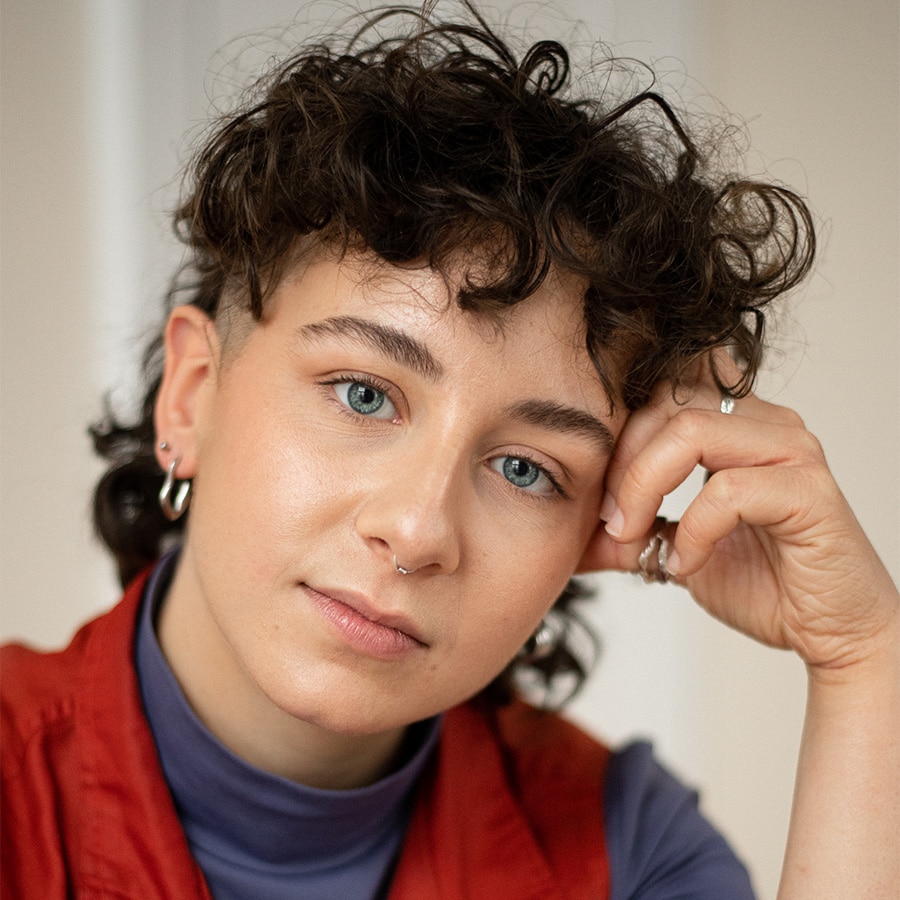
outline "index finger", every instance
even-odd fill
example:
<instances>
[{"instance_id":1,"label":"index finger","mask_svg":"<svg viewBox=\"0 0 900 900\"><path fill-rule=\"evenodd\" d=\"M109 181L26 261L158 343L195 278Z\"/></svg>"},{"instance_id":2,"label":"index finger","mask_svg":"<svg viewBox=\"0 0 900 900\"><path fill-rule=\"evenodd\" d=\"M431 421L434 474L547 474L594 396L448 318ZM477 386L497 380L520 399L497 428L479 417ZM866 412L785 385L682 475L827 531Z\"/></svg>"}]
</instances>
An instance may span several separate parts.
<instances>
[{"instance_id":1,"label":"index finger","mask_svg":"<svg viewBox=\"0 0 900 900\"><path fill-rule=\"evenodd\" d=\"M616 510L615 498L625 474L635 458L681 411L691 408L735 414L745 417L771 420L773 416L764 409L769 406L750 393L735 401L719 387L716 378L727 386L737 386L744 375L726 348L718 348L714 353L716 372L714 376L710 357L699 360L688 371L682 382L677 387L668 382L658 385L650 402L630 416L618 438L613 456L607 469L605 480L605 494L600 511L600 518L608 523Z\"/></svg>"}]
</instances>

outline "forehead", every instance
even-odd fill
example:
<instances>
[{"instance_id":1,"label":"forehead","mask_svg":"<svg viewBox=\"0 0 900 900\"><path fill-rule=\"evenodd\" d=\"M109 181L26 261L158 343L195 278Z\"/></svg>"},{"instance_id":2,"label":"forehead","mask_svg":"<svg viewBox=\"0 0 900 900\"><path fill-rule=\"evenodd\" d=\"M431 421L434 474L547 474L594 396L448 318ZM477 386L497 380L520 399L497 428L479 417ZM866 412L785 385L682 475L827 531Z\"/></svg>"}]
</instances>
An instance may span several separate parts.
<instances>
[{"instance_id":1,"label":"forehead","mask_svg":"<svg viewBox=\"0 0 900 900\"><path fill-rule=\"evenodd\" d=\"M381 370L378 360L387 361L439 388L441 395L491 415L490 410L519 409L521 417L564 423L567 429L603 435L607 450L611 433L602 420L614 426L615 411L586 349L582 283L577 278L552 272L534 295L508 307L484 313L463 310L457 301L460 286L465 284L465 270L447 274L422 266L396 266L368 258L320 256L288 277L273 298L275 320L282 319L295 348L303 355L307 350L321 350L348 365L367 370L374 358L374 374L391 376L393 369Z\"/></svg>"},{"instance_id":2,"label":"forehead","mask_svg":"<svg viewBox=\"0 0 900 900\"><path fill-rule=\"evenodd\" d=\"M377 317L428 324L433 338L452 335L461 341L517 344L526 334L530 343L542 336L548 345L555 341L576 354L585 348L584 294L586 282L568 273L552 270L535 293L520 302L462 310L459 301L460 292L477 281L487 264L479 260L478 253L438 270L422 264L392 264L371 253L340 253L319 243L299 257L274 293L269 309L270 314L284 305L304 318L332 315L349 306Z\"/></svg>"}]
</instances>

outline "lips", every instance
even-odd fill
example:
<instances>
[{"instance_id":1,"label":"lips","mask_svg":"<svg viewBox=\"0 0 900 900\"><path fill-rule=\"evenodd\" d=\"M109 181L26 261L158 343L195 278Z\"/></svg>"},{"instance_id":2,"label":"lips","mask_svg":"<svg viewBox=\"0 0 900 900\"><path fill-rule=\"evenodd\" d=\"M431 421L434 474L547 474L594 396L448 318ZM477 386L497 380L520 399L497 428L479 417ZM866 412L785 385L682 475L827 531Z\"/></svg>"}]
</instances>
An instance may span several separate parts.
<instances>
[{"instance_id":1,"label":"lips","mask_svg":"<svg viewBox=\"0 0 900 900\"><path fill-rule=\"evenodd\" d=\"M364 596L351 592L329 588L315 589L304 582L301 586L318 611L342 640L365 654L385 659L396 658L427 646L421 634L410 620L402 614L388 613L377 610Z\"/></svg>"}]
</instances>

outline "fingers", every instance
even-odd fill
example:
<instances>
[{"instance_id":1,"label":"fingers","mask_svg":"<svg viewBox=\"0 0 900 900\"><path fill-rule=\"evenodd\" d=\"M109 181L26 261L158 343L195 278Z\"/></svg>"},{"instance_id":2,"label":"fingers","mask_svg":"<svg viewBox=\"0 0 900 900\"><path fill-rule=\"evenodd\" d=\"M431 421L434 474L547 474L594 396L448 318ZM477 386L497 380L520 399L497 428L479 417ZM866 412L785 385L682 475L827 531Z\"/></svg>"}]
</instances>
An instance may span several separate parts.
<instances>
[{"instance_id":1,"label":"fingers","mask_svg":"<svg viewBox=\"0 0 900 900\"><path fill-rule=\"evenodd\" d=\"M601 524L593 536L579 564L577 572L582 573L602 571L619 571L641 573L641 557L658 537L663 537L666 541L663 557L664 563L671 547L677 523L671 523L662 518L657 518L650 529L636 540L625 543L610 536ZM661 581L666 579L651 576L661 571L660 562L660 546L657 542L647 555L644 564L645 573L648 581Z\"/></svg>"},{"instance_id":2,"label":"fingers","mask_svg":"<svg viewBox=\"0 0 900 900\"><path fill-rule=\"evenodd\" d=\"M715 473L683 514L678 526L669 558L670 571L682 579L698 571L707 563L720 542L727 538L741 524L764 529L775 539L786 542L801 540L809 545L811 536L809 529L813 515L813 505L821 501L822 485L831 481L817 478L810 469L799 466L731 468Z\"/></svg>"},{"instance_id":3,"label":"fingers","mask_svg":"<svg viewBox=\"0 0 900 900\"><path fill-rule=\"evenodd\" d=\"M721 392L713 383L707 369L699 373L694 385L673 397L670 386L662 386L651 405L631 415L618 440L615 454L606 475L606 491L600 512L609 540L597 535L585 557L600 567L637 571L640 557L661 527L671 546L670 569L685 575L695 572L708 560L716 545L742 521L768 527L797 511L790 504L802 505L802 491L796 486L804 479L792 471L810 467L828 472L819 444L806 430L800 417L790 410L763 401L751 393L734 402L731 413L723 413ZM656 518L664 496L676 489L698 465L717 475L705 485L686 512L679 527ZM719 367L723 377L738 370L729 359ZM772 472L782 468L789 471L773 476Z\"/></svg>"},{"instance_id":4,"label":"fingers","mask_svg":"<svg viewBox=\"0 0 900 900\"><path fill-rule=\"evenodd\" d=\"M805 662L821 671L871 656L873 647L881 647L886 622L896 621L896 591L829 472L822 449L795 413L748 395L736 400L732 412L721 410L721 395L709 379L698 378L689 390L676 397L663 386L649 406L634 413L624 425L606 476L600 523L584 555L581 570L610 569L640 572L650 580L662 580L666 569L712 615L763 643L795 650ZM699 464L713 473L686 508L679 523L668 523L658 518L662 498L677 488Z\"/></svg>"},{"instance_id":5,"label":"fingers","mask_svg":"<svg viewBox=\"0 0 900 900\"><path fill-rule=\"evenodd\" d=\"M608 474L606 496L600 511L610 535L625 542L637 540L650 529L663 497L681 484L698 464L715 473L733 469L800 465L821 456L817 442L803 430L793 426L736 415L728 416L704 409L686 408L680 410L663 426L650 435L638 450L633 447L617 448L617 470Z\"/></svg>"},{"instance_id":6,"label":"fingers","mask_svg":"<svg viewBox=\"0 0 900 900\"><path fill-rule=\"evenodd\" d=\"M615 458L611 461L606 477L607 488L614 493L634 457L644 448L653 436L681 414L693 410L709 412L710 416L706 421L710 423L725 415L722 411L722 395L715 386L706 384L692 389L689 394L672 396L670 387L666 385L660 388L651 404L635 413L628 420L617 442ZM731 419L748 419L762 423L780 424L789 427L804 428L803 421L792 410L774 405L761 400L752 393L733 402L732 411L729 415Z\"/></svg>"}]
</instances>

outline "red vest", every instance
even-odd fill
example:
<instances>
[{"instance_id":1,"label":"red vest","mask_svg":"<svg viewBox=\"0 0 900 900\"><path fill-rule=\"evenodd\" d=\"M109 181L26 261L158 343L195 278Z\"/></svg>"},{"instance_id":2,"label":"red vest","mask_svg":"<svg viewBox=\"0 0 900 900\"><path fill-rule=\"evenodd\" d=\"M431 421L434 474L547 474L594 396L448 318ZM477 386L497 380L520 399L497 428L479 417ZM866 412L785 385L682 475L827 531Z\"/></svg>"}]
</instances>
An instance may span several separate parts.
<instances>
[{"instance_id":1,"label":"red vest","mask_svg":"<svg viewBox=\"0 0 900 900\"><path fill-rule=\"evenodd\" d=\"M152 735L144 717L132 657L136 616L146 576L130 586L119 606L82 628L62 653L39 654L16 645L2 650L2 819L0 880L3 900L53 900L57 898L210 898L201 872L191 855L158 763ZM448 712L438 750L424 776L390 893L391 900L495 900L512 894L519 900L608 897L609 883L602 819L602 785L609 752L564 720L518 703L497 712L472 703Z\"/></svg>"}]
</instances>

